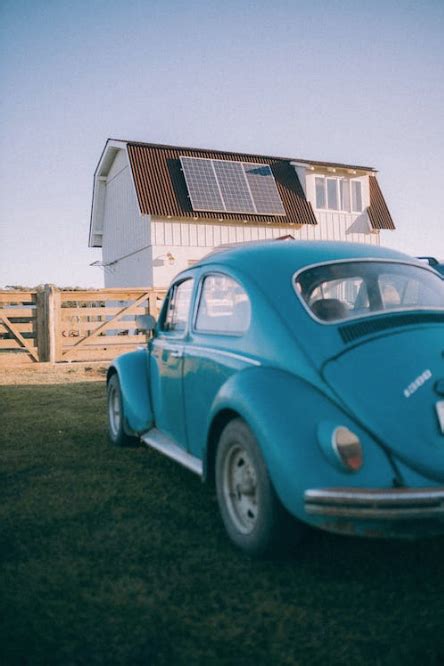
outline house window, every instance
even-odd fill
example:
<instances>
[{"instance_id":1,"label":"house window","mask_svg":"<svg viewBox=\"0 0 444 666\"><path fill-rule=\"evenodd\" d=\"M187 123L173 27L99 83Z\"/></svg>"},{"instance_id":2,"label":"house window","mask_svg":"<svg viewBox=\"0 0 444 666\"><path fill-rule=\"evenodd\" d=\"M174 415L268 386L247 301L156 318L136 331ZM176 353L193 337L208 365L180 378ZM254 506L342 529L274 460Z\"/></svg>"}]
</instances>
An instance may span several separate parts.
<instances>
[{"instance_id":1,"label":"house window","mask_svg":"<svg viewBox=\"0 0 444 666\"><path fill-rule=\"evenodd\" d=\"M363 210L362 197L362 183L358 180L351 180L347 178L327 177L315 177L315 186L316 208L348 212L360 212Z\"/></svg>"},{"instance_id":2,"label":"house window","mask_svg":"<svg viewBox=\"0 0 444 666\"><path fill-rule=\"evenodd\" d=\"M354 212L362 212L362 189L361 182L355 180L351 181L352 195L352 208Z\"/></svg>"},{"instance_id":3,"label":"house window","mask_svg":"<svg viewBox=\"0 0 444 666\"><path fill-rule=\"evenodd\" d=\"M338 210L338 180L335 178L326 178L327 194L327 200L328 208L332 210Z\"/></svg>"},{"instance_id":4,"label":"house window","mask_svg":"<svg viewBox=\"0 0 444 666\"><path fill-rule=\"evenodd\" d=\"M339 182L341 208L342 211L350 212L350 183L348 179L340 179Z\"/></svg>"},{"instance_id":5,"label":"house window","mask_svg":"<svg viewBox=\"0 0 444 666\"><path fill-rule=\"evenodd\" d=\"M322 209L326 208L325 187L325 179L323 178L315 177L316 197L316 206L318 209Z\"/></svg>"}]
</instances>

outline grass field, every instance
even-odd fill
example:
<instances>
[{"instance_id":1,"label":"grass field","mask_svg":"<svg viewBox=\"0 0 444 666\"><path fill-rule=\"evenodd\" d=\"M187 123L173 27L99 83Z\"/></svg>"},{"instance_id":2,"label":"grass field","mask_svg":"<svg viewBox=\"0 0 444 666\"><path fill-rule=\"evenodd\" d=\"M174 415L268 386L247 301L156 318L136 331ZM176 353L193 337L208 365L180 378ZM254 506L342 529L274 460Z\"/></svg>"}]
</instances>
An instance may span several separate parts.
<instances>
[{"instance_id":1,"label":"grass field","mask_svg":"<svg viewBox=\"0 0 444 666\"><path fill-rule=\"evenodd\" d=\"M410 542L370 541L313 533L303 547L286 561L250 561L231 546L224 535L213 492L190 473L146 448L114 449L106 441L104 381L56 385L0 386L1 411L0 656L1 666L118 664L164 666L204 664L250 665L311 664L433 665L444 664L444 539Z\"/></svg>"}]
</instances>

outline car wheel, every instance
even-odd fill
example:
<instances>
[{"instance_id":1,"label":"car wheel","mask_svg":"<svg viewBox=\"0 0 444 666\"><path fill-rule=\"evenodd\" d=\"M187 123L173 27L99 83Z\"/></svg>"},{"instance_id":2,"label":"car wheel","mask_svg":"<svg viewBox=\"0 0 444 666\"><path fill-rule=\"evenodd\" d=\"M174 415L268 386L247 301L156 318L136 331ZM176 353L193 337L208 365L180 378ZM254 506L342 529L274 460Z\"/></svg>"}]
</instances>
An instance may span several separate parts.
<instances>
[{"instance_id":1,"label":"car wheel","mask_svg":"<svg viewBox=\"0 0 444 666\"><path fill-rule=\"evenodd\" d=\"M119 446L127 446L132 445L136 442L136 438L129 436L124 429L124 411L121 387L118 376L115 372L110 378L107 385L108 422L108 435L112 444Z\"/></svg>"},{"instance_id":2,"label":"car wheel","mask_svg":"<svg viewBox=\"0 0 444 666\"><path fill-rule=\"evenodd\" d=\"M254 436L245 422L240 419L231 420L221 434L216 455L216 486L218 503L224 524L228 534L232 541L245 552L253 556L262 556L277 553L294 541L296 531L291 518L279 501L273 487L265 464Z\"/></svg>"}]
</instances>

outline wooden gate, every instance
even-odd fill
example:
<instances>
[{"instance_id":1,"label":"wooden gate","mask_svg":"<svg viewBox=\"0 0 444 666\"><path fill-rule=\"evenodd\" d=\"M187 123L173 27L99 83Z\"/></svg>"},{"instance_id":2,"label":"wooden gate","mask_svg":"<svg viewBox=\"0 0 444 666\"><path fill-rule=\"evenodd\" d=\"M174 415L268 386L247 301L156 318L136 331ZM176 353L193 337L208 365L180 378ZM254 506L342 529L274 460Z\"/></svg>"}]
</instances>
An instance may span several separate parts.
<instances>
[{"instance_id":1,"label":"wooden gate","mask_svg":"<svg viewBox=\"0 0 444 666\"><path fill-rule=\"evenodd\" d=\"M0 293L0 366L6 363L21 364L34 363L40 361L39 346L40 320L37 307L38 295L36 290L19 292L7 291Z\"/></svg>"},{"instance_id":2,"label":"wooden gate","mask_svg":"<svg viewBox=\"0 0 444 666\"><path fill-rule=\"evenodd\" d=\"M22 291L6 290L0 292L0 366L41 362L60 362L109 360L120 354L146 344L148 334L137 327L136 316L149 313L157 318L166 289L110 289L61 291L50 284L36 290Z\"/></svg>"},{"instance_id":3,"label":"wooden gate","mask_svg":"<svg viewBox=\"0 0 444 666\"><path fill-rule=\"evenodd\" d=\"M54 333L55 343L55 362L69 361L110 360L119 354L147 344L147 333L137 328L136 315L151 314L157 318L164 291L136 289L103 289L96 292L86 291L59 291L54 294L55 329Z\"/></svg>"}]
</instances>

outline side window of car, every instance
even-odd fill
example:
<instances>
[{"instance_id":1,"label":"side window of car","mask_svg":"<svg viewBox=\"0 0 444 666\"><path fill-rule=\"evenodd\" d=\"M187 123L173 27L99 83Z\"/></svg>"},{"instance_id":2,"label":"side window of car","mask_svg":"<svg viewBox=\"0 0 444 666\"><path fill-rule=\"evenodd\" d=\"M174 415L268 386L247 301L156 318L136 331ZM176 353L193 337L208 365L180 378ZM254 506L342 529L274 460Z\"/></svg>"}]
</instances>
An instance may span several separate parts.
<instances>
[{"instance_id":1,"label":"side window of car","mask_svg":"<svg viewBox=\"0 0 444 666\"><path fill-rule=\"evenodd\" d=\"M186 279L172 287L168 299L168 306L162 326L162 330L167 331L181 332L186 329L191 300L193 283L193 279Z\"/></svg>"},{"instance_id":2,"label":"side window of car","mask_svg":"<svg viewBox=\"0 0 444 666\"><path fill-rule=\"evenodd\" d=\"M247 294L241 285L231 277L221 274L212 274L205 277L203 282L195 324L196 331L225 334L242 334L249 328L251 316L251 305Z\"/></svg>"}]
</instances>

